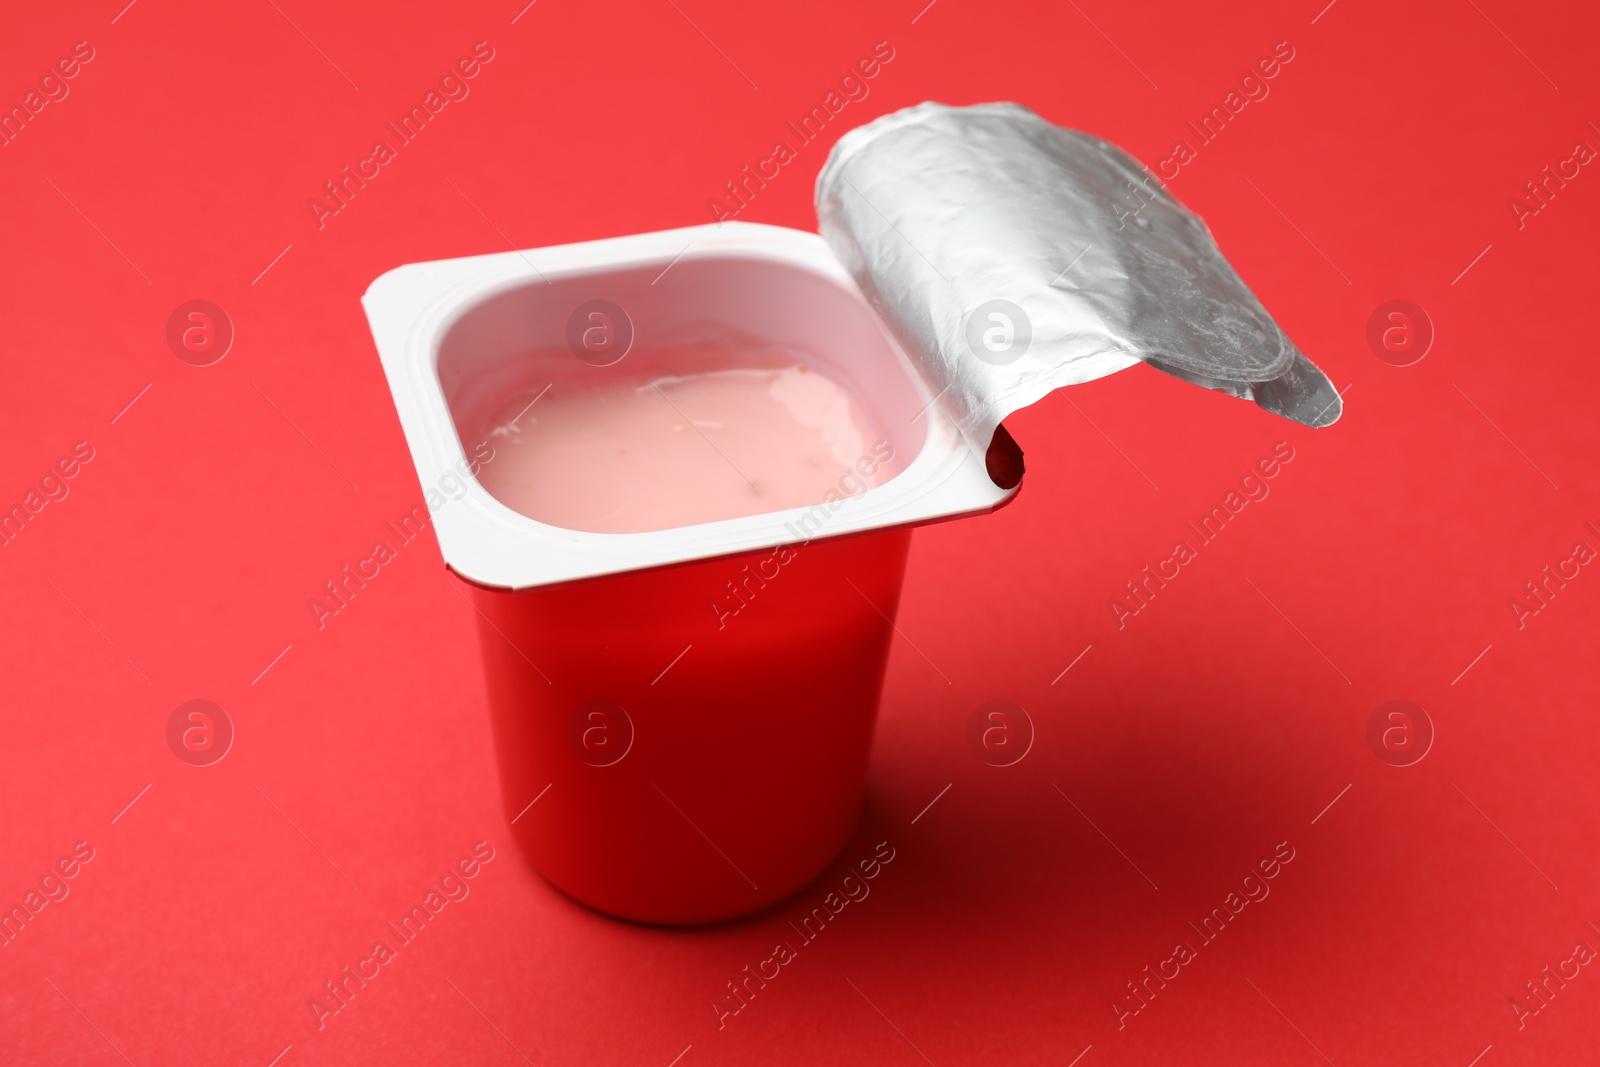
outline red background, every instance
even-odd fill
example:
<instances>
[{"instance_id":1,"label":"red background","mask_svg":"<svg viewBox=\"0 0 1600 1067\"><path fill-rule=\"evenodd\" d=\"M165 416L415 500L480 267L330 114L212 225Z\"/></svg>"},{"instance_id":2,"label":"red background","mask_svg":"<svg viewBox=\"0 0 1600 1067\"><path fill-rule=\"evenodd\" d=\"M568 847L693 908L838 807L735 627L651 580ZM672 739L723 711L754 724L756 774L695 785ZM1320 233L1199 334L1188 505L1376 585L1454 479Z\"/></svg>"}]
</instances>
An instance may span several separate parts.
<instances>
[{"instance_id":1,"label":"red background","mask_svg":"<svg viewBox=\"0 0 1600 1067\"><path fill-rule=\"evenodd\" d=\"M1507 601L1581 540L1600 548L1592 317L1600 182L1588 166L1520 229L1506 202L1581 139L1598 148L1594 10L1491 0L1173 5L971 3L791 4L670 3L497 5L248 3L112 2L38 6L0 40L0 101L15 103L80 39L96 56L0 155L4 346L0 502L11 506L80 439L96 456L0 555L4 745L0 745L0 903L15 904L81 839L96 856L0 955L0 1059L8 1063L640 1063L849 1062L1435 1064L1571 1063L1600 1033L1600 975L1587 966L1520 1028L1507 1000L1583 941L1600 949L1595 645L1600 579L1588 566L1520 630ZM472 612L449 587L430 534L318 632L304 603L421 497L357 298L377 274L402 263L701 223L710 197L883 40L896 57L740 218L813 229L811 182L837 132L917 101L1014 101L1119 143L1152 165L1279 40L1296 58L1171 184L1302 348L1348 393L1344 420L1316 433L1143 368L1051 397L1008 422L1030 461L1022 496L1002 513L918 532L889 670L865 815L834 871L774 912L719 928L663 931L614 922L567 902L520 862L499 811ZM308 1002L480 839L500 849L460 901L319 1032ZM481 39L497 53L457 102L319 231L305 203ZM1270 490L1120 632L1106 603L1281 440L1296 450ZM897 851L872 888L720 1032L708 1003L880 840ZM1114 1000L1283 840L1296 851L1271 888L1119 1031ZM179 762L164 739L172 709L199 697L226 708L238 734L226 759L202 769ZM1024 705L1038 730L1026 760L997 770L966 747L968 714L996 697ZM194 297L223 305L238 335L222 362L196 369L167 350L167 316ZM1426 308L1438 336L1420 364L1387 366L1364 340L1373 308L1400 297ZM1367 746L1367 718L1393 697L1423 706L1438 736L1422 762L1394 768Z\"/></svg>"}]
</instances>

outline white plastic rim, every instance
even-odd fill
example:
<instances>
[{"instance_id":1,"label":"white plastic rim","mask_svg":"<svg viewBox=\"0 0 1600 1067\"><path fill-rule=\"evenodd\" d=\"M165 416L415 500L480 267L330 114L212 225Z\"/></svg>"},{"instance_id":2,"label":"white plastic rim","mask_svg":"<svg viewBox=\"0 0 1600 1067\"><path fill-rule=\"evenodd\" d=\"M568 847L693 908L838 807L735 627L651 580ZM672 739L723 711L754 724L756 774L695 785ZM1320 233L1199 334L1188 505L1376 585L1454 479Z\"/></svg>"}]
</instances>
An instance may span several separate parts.
<instances>
[{"instance_id":1,"label":"white plastic rim","mask_svg":"<svg viewBox=\"0 0 1600 1067\"><path fill-rule=\"evenodd\" d=\"M518 513L492 496L475 478L466 478L466 491L431 515L444 560L459 576L488 587L518 590L897 526L922 523L993 510L1017 491L997 488L910 361L885 329L885 345L925 405L920 419L927 427L919 450L900 473L883 484L832 502L658 531L635 533L592 533L555 527ZM493 297L531 285L709 257L744 259L797 268L822 278L868 308L858 288L818 235L788 228L730 222L567 245L404 265L373 281L362 300L420 482L431 487L465 469L466 453L439 376L440 344L454 323Z\"/></svg>"}]
</instances>

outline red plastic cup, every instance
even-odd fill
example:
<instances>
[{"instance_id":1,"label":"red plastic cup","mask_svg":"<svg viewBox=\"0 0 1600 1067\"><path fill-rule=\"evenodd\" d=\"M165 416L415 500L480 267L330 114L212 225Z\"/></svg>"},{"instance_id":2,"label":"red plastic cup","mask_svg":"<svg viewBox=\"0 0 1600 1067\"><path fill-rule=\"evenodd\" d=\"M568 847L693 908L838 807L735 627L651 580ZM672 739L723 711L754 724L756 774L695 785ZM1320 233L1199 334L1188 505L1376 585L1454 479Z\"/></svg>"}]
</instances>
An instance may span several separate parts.
<instances>
[{"instance_id":1,"label":"red plastic cup","mask_svg":"<svg viewBox=\"0 0 1600 1067\"><path fill-rule=\"evenodd\" d=\"M608 914L651 923L702 923L754 912L789 896L826 868L853 831L865 785L869 751L910 537L906 527L518 592L475 589L505 810L522 851L547 880L570 896ZM745 606L719 619L707 606L726 595L728 580L741 588Z\"/></svg>"},{"instance_id":2,"label":"red plastic cup","mask_svg":"<svg viewBox=\"0 0 1600 1067\"><path fill-rule=\"evenodd\" d=\"M576 900L613 916L661 924L704 923L756 912L794 893L827 867L853 831L865 786L870 746L913 525L997 508L1015 492L996 485L820 237L796 231L734 223L547 249L407 266L378 278L363 299L448 566L473 587L506 817L522 852L549 882ZM509 395L582 381L628 359L650 374L673 371L649 361L706 332L793 349L864 401L893 455L884 484L847 483L814 506L648 533L598 534L554 528L509 509L469 475L478 469L463 443ZM590 322L601 324L599 351L578 348ZM446 480L465 489L451 501L430 492Z\"/></svg>"}]
</instances>

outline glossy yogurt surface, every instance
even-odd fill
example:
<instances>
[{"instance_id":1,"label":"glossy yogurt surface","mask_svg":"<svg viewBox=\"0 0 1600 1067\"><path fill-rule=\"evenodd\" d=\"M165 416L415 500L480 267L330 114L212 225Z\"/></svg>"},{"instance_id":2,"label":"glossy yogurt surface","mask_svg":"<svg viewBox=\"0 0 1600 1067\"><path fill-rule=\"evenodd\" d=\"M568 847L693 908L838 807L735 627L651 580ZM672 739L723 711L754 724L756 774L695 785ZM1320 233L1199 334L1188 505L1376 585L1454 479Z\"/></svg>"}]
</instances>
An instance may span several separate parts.
<instances>
[{"instance_id":1,"label":"glossy yogurt surface","mask_svg":"<svg viewBox=\"0 0 1600 1067\"><path fill-rule=\"evenodd\" d=\"M830 492L847 497L886 480L893 474L892 453L870 424L864 406L845 387L804 363L785 364L772 352L740 360L718 352L685 352L676 367L723 363L725 368L662 376L597 375L593 383L566 383L510 395L485 418L479 436L493 446L493 457L477 471L481 484L502 503L540 522L572 530L603 533L647 532L822 503Z\"/></svg>"}]
</instances>

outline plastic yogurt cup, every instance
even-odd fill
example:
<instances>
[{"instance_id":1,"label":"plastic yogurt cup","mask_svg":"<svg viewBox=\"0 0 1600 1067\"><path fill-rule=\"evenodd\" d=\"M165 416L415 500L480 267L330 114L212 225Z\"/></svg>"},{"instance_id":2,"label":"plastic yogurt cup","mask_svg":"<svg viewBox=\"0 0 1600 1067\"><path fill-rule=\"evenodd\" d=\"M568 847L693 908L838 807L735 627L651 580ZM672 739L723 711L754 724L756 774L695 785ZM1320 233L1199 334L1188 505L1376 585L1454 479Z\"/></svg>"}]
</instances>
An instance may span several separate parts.
<instances>
[{"instance_id":1,"label":"plastic yogurt cup","mask_svg":"<svg viewBox=\"0 0 1600 1067\"><path fill-rule=\"evenodd\" d=\"M820 237L797 230L733 223L402 267L376 280L363 298L422 484L431 486L455 469L476 471L464 495L434 515L445 564L468 584L478 612L505 811L521 850L548 881L577 900L615 916L655 923L700 923L753 912L793 894L826 866L853 832L912 525L997 508L1016 491L997 487Z\"/></svg>"}]
</instances>

